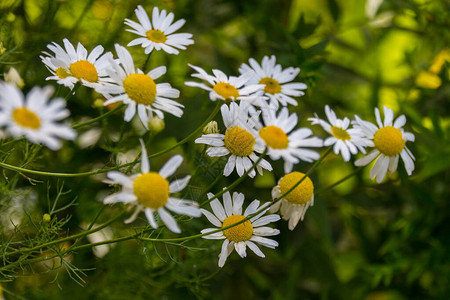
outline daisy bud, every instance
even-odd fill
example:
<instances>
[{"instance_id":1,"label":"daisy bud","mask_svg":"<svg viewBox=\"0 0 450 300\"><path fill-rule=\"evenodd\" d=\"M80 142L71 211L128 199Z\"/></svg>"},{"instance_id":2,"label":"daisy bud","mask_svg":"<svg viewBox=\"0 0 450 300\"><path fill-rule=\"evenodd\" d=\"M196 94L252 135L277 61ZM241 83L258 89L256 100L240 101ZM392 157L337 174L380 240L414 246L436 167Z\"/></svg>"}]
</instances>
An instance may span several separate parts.
<instances>
[{"instance_id":1,"label":"daisy bud","mask_svg":"<svg viewBox=\"0 0 450 300\"><path fill-rule=\"evenodd\" d=\"M1 41L0 43L0 55L2 55L6 52L6 48L3 47L3 43Z\"/></svg>"},{"instance_id":2,"label":"daisy bud","mask_svg":"<svg viewBox=\"0 0 450 300\"><path fill-rule=\"evenodd\" d=\"M6 82L15 84L18 88L22 88L24 86L24 82L17 70L13 67L11 67L7 73L4 73L4 79Z\"/></svg>"},{"instance_id":3,"label":"daisy bud","mask_svg":"<svg viewBox=\"0 0 450 300\"><path fill-rule=\"evenodd\" d=\"M149 130L150 131L155 134L160 132L161 131L165 128L165 124L164 120L156 116L149 118L148 122L148 126Z\"/></svg>"},{"instance_id":4,"label":"daisy bud","mask_svg":"<svg viewBox=\"0 0 450 300\"><path fill-rule=\"evenodd\" d=\"M218 125L216 121L210 121L203 129L203 134L214 134L219 133Z\"/></svg>"},{"instance_id":5,"label":"daisy bud","mask_svg":"<svg viewBox=\"0 0 450 300\"><path fill-rule=\"evenodd\" d=\"M45 223L49 223L51 220L51 216L47 213L46 212L43 216L43 222Z\"/></svg>"}]
</instances>

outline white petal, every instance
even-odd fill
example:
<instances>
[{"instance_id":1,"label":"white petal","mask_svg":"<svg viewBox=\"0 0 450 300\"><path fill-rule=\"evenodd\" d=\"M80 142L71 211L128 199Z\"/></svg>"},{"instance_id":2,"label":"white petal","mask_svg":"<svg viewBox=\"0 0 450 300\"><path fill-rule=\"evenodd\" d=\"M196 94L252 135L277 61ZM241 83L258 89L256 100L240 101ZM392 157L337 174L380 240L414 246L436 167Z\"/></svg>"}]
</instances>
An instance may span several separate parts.
<instances>
[{"instance_id":1,"label":"white petal","mask_svg":"<svg viewBox=\"0 0 450 300\"><path fill-rule=\"evenodd\" d=\"M246 246L245 242L239 242L235 244L235 249L238 254L242 257L240 258L245 258L246 256Z\"/></svg>"},{"instance_id":2,"label":"white petal","mask_svg":"<svg viewBox=\"0 0 450 300\"><path fill-rule=\"evenodd\" d=\"M175 193L179 192L185 188L189 182L192 176L188 175L182 179L178 179L170 183L169 190L170 188L170 193Z\"/></svg>"},{"instance_id":3,"label":"white petal","mask_svg":"<svg viewBox=\"0 0 450 300\"><path fill-rule=\"evenodd\" d=\"M232 250L230 251L228 251L228 245L231 243L226 239L225 239L222 245L221 253L219 254L219 258L218 265L219 267L223 267L229 254Z\"/></svg>"},{"instance_id":4,"label":"white petal","mask_svg":"<svg viewBox=\"0 0 450 300\"><path fill-rule=\"evenodd\" d=\"M264 216L260 218L253 222L253 227L257 227L269 224L269 223L279 221L281 217L280 216L276 214L274 214L270 215Z\"/></svg>"},{"instance_id":5,"label":"white petal","mask_svg":"<svg viewBox=\"0 0 450 300\"><path fill-rule=\"evenodd\" d=\"M159 208L158 211L160 217L163 222L167 227L170 230L175 233L180 233L181 231L177 223L171 214L167 212L164 208Z\"/></svg>"},{"instance_id":6,"label":"white petal","mask_svg":"<svg viewBox=\"0 0 450 300\"><path fill-rule=\"evenodd\" d=\"M214 225L220 228L221 226L222 228L222 222L221 222L210 212L204 209L200 209L204 216Z\"/></svg>"},{"instance_id":7,"label":"white petal","mask_svg":"<svg viewBox=\"0 0 450 300\"><path fill-rule=\"evenodd\" d=\"M264 258L265 256L262 251L261 251L257 245L250 241L247 241L246 243L249 248L257 255Z\"/></svg>"},{"instance_id":8,"label":"white petal","mask_svg":"<svg viewBox=\"0 0 450 300\"><path fill-rule=\"evenodd\" d=\"M144 173L148 173L150 170L150 166L146 149L145 145L142 139L139 139L139 140L141 144L141 172Z\"/></svg>"},{"instance_id":9,"label":"white petal","mask_svg":"<svg viewBox=\"0 0 450 300\"><path fill-rule=\"evenodd\" d=\"M144 211L147 219L152 228L157 229L158 227L157 223L156 222L154 217L154 213L151 209L147 208L146 207Z\"/></svg>"},{"instance_id":10,"label":"white petal","mask_svg":"<svg viewBox=\"0 0 450 300\"><path fill-rule=\"evenodd\" d=\"M215 199L210 202L211 209L212 208L214 213L218 219L222 222L226 219L227 215L226 217L225 211L222 205L218 199Z\"/></svg>"},{"instance_id":11,"label":"white petal","mask_svg":"<svg viewBox=\"0 0 450 300\"><path fill-rule=\"evenodd\" d=\"M223 201L226 214L228 217L232 215L233 214L232 209L232 202L230 193L227 190L227 192L223 194Z\"/></svg>"},{"instance_id":12,"label":"white petal","mask_svg":"<svg viewBox=\"0 0 450 300\"><path fill-rule=\"evenodd\" d=\"M180 155L175 155L169 159L160 170L158 173L163 177L166 178L174 174L183 161L183 157Z\"/></svg>"}]
</instances>

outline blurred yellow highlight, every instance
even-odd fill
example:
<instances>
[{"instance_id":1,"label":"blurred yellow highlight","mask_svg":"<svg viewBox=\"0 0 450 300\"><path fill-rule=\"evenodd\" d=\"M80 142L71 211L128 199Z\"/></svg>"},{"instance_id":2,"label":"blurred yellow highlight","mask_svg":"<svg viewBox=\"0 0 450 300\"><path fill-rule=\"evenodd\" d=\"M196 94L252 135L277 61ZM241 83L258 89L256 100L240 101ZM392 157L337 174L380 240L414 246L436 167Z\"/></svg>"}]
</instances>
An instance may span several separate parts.
<instances>
[{"instance_id":1,"label":"blurred yellow highlight","mask_svg":"<svg viewBox=\"0 0 450 300\"><path fill-rule=\"evenodd\" d=\"M97 0L99 1L95 1L92 7L92 12L94 16L96 19L105 20L109 20L111 16L113 7L112 7L111 3L105 0Z\"/></svg>"},{"instance_id":2,"label":"blurred yellow highlight","mask_svg":"<svg viewBox=\"0 0 450 300\"><path fill-rule=\"evenodd\" d=\"M445 62L450 61L450 50L446 48L443 48L434 59L431 65L427 71L421 71L416 79L416 85L423 88L436 89L441 86L442 82L441 78L437 75L440 73Z\"/></svg>"}]
</instances>

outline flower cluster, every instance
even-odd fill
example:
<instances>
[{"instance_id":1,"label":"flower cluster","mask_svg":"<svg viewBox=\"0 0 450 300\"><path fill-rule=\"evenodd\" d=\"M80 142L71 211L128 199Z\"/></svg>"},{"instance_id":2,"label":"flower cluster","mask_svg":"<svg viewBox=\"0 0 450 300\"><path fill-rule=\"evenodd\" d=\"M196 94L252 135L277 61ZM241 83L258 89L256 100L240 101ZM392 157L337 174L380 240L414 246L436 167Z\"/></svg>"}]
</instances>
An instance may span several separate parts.
<instances>
[{"instance_id":1,"label":"flower cluster","mask_svg":"<svg viewBox=\"0 0 450 300\"><path fill-rule=\"evenodd\" d=\"M288 220L288 229L293 230L304 217L308 208L314 204L314 184L309 175L313 168L305 173L298 171L305 163L318 163L323 159L317 149L329 147L347 163L358 153L366 154L366 148L374 148L369 154L355 161L355 166L364 166L376 160L370 174L380 184L388 172L394 173L397 169L400 156L409 176L414 169L414 157L405 142L414 141L414 134L402 130L407 120L403 115L394 120L393 110L383 106L384 122L382 122L379 110L375 108L377 126L356 116L352 122L347 116L340 120L329 106L325 106L326 121L316 114L308 119L312 125L320 125L329 136L323 140L315 135L309 127L299 127L299 114L290 111L290 107L299 105L295 98L305 94L306 84L295 81L300 72L298 67L283 68L273 56L264 56L260 65L253 57L239 67L239 76L229 76L220 70L212 69L212 75L199 66L188 65L195 71L191 76L201 81L186 81L185 85L208 91L210 101L219 101L223 128L215 120L204 128L203 134L195 139L195 143L203 144L209 157L226 157L223 175L227 177L236 172L239 177L248 176L253 178L266 172L274 172L273 162L280 160L283 166L277 185L272 190L272 199L263 203L256 199L249 203L243 213L245 195L237 192L231 193L226 187L221 193L224 202L219 201L217 194L207 193L212 212L200 207L196 201L180 198L176 195L188 186L191 176L187 175L180 179L169 180L183 163L183 157L178 154L171 157L158 172L150 171L150 163L145 142L141 138L140 173L130 174L114 170L107 173L106 183L121 186L121 190L104 198L104 204L124 203L135 210L124 223L132 223L142 211L150 226L156 229L162 222L171 232L180 233L179 221L169 212L190 217L205 216L215 227L202 230L201 235L206 239L224 239L219 256L220 268L234 249L244 259L247 247L260 257L265 256L256 244L271 248L278 247L278 242L265 237L278 235L280 231L267 225L281 219ZM72 94L81 85L95 90L106 98L104 105L122 102L125 107L124 121L129 122L137 115L147 130L156 116L161 121L166 113L181 118L185 107L174 99L180 98L180 91L159 79L168 71L164 65L148 71L136 67L132 56L125 46L114 44L115 55L98 45L89 53L80 42L76 47L67 39L63 39L63 47L54 42L47 46L52 53L43 52L41 59L52 75L46 78L69 88ZM54 89L34 87L25 97L19 88L9 83L0 83L0 126L5 127L8 134L16 138L23 136L33 143L42 143L52 150L61 148L61 139L72 140L76 137L76 131L67 125L57 122L70 116L64 99L57 97L49 102ZM125 24L132 28L126 30L139 36L126 46L141 45L147 55L154 50L176 55L194 42L190 33L174 33L186 23L183 19L174 22L175 15L153 7L152 19L140 4L135 11L138 22L125 18Z\"/></svg>"}]
</instances>

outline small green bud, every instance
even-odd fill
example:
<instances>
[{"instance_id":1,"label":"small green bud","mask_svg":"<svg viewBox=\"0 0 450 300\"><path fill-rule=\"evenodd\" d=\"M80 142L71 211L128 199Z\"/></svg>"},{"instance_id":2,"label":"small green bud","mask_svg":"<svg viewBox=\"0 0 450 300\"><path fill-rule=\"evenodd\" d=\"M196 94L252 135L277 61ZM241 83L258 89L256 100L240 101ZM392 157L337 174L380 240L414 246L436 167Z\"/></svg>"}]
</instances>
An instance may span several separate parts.
<instances>
[{"instance_id":1,"label":"small green bud","mask_svg":"<svg viewBox=\"0 0 450 300\"><path fill-rule=\"evenodd\" d=\"M219 133L218 125L216 121L210 121L203 129L203 134L212 134Z\"/></svg>"},{"instance_id":2,"label":"small green bud","mask_svg":"<svg viewBox=\"0 0 450 300\"><path fill-rule=\"evenodd\" d=\"M7 49L3 47L3 43L1 41L0 43L0 55L3 55L6 51Z\"/></svg>"},{"instance_id":3,"label":"small green bud","mask_svg":"<svg viewBox=\"0 0 450 300\"><path fill-rule=\"evenodd\" d=\"M149 131L150 131L155 134L160 132L161 131L165 128L165 124L164 120L156 116L149 118L148 125Z\"/></svg>"},{"instance_id":4,"label":"small green bud","mask_svg":"<svg viewBox=\"0 0 450 300\"><path fill-rule=\"evenodd\" d=\"M4 78L5 82L11 83L16 85L17 87L21 89L24 85L24 82L18 71L13 67L11 67L7 73L4 73Z\"/></svg>"},{"instance_id":5,"label":"small green bud","mask_svg":"<svg viewBox=\"0 0 450 300\"><path fill-rule=\"evenodd\" d=\"M51 220L51 216L47 213L46 212L43 216L43 220L45 223L49 223Z\"/></svg>"}]
</instances>

